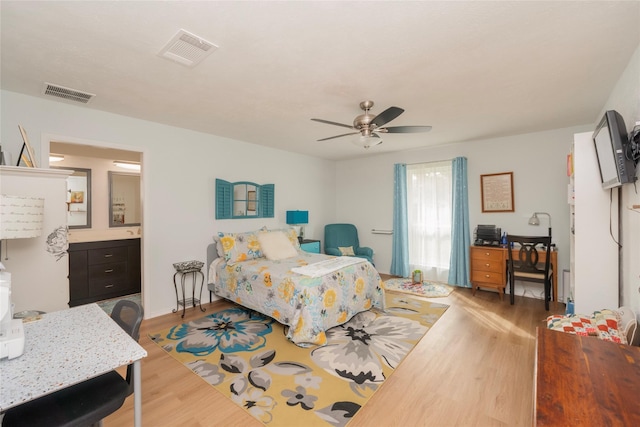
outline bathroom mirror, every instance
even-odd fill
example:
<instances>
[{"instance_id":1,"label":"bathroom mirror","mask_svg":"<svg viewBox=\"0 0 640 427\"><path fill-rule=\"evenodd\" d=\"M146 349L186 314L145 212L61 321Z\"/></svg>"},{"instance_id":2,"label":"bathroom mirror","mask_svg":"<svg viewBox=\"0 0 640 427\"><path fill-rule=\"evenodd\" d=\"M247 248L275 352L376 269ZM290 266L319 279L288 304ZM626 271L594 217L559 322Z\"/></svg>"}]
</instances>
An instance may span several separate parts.
<instances>
[{"instance_id":1,"label":"bathroom mirror","mask_svg":"<svg viewBox=\"0 0 640 427\"><path fill-rule=\"evenodd\" d=\"M141 221L140 177L140 174L109 171L109 227L118 227L135 226L140 225Z\"/></svg>"},{"instance_id":2,"label":"bathroom mirror","mask_svg":"<svg viewBox=\"0 0 640 427\"><path fill-rule=\"evenodd\" d=\"M77 168L73 168L73 173L67 179L67 194L66 198L67 206L67 224L70 229L74 229L91 228L91 169Z\"/></svg>"}]
</instances>

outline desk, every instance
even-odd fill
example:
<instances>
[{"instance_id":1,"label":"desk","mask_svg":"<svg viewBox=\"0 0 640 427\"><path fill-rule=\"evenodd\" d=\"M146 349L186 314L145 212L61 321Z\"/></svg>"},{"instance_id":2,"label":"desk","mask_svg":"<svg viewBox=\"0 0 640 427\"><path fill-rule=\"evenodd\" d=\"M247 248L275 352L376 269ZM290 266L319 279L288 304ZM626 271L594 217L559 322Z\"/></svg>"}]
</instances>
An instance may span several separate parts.
<instances>
[{"instance_id":1,"label":"desk","mask_svg":"<svg viewBox=\"0 0 640 427\"><path fill-rule=\"evenodd\" d=\"M539 327L537 330L534 393L535 404L534 426L640 426L640 406L637 401L640 394L640 348L632 346L603 341L593 337L584 337Z\"/></svg>"},{"instance_id":2,"label":"desk","mask_svg":"<svg viewBox=\"0 0 640 427\"><path fill-rule=\"evenodd\" d=\"M23 355L11 360L3 359L0 363L0 412L59 390L134 362L134 419L136 427L141 426L141 359L147 356L147 352L101 309L95 304L89 304L55 312L44 314L41 320L24 324L25 336L25 347Z\"/></svg>"},{"instance_id":3,"label":"desk","mask_svg":"<svg viewBox=\"0 0 640 427\"><path fill-rule=\"evenodd\" d=\"M470 251L470 274L473 292L475 295L475 290L480 287L496 288L500 293L502 299L507 282L508 252L507 247L471 246ZM558 269L557 256L557 251L552 251L550 260L553 273L552 280L552 301L557 301L558 277L560 273ZM540 258L544 260L546 256L546 251L540 251Z\"/></svg>"}]
</instances>

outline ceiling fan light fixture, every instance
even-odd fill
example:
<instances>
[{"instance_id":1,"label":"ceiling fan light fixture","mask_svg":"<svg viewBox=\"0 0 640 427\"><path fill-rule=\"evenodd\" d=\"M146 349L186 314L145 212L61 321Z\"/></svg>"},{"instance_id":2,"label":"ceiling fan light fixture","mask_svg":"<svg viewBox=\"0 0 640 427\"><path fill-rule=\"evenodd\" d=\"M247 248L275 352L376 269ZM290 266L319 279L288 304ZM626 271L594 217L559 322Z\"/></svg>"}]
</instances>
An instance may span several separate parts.
<instances>
[{"instance_id":1,"label":"ceiling fan light fixture","mask_svg":"<svg viewBox=\"0 0 640 427\"><path fill-rule=\"evenodd\" d=\"M355 136L351 138L351 142L356 145L363 148L367 149L373 146L380 145L383 141L380 137L374 134L368 135L361 134Z\"/></svg>"}]
</instances>

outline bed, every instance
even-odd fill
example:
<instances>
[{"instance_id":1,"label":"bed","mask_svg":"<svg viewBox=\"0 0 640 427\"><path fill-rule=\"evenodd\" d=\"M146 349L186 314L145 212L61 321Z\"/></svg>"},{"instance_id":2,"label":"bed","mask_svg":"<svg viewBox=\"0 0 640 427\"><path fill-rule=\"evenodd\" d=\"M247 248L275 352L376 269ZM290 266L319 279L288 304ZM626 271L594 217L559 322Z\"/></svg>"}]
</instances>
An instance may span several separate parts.
<instances>
[{"instance_id":1,"label":"bed","mask_svg":"<svg viewBox=\"0 0 640 427\"><path fill-rule=\"evenodd\" d=\"M214 294L272 318L284 325L288 339L299 346L322 345L326 343L325 331L346 322L357 313L374 308L384 310L384 292L381 279L374 266L365 259L350 257L335 257L322 254L307 253L300 248L295 231L291 229L273 230L262 229L254 232L236 233L219 233L207 248L208 290Z\"/></svg>"}]
</instances>

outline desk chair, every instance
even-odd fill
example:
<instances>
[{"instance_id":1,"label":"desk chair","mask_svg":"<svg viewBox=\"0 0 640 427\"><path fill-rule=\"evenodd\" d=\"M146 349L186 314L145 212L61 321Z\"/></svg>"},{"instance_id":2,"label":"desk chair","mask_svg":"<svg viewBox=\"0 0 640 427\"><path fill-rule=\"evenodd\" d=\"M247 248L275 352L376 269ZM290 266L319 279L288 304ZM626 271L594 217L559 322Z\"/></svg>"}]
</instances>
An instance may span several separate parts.
<instances>
[{"instance_id":1,"label":"desk chair","mask_svg":"<svg viewBox=\"0 0 640 427\"><path fill-rule=\"evenodd\" d=\"M127 368L126 380L115 370L58 391L51 394L7 410L2 421L2 427L84 427L96 425L102 425L102 419L119 409L123 404L126 398L133 393L133 367L131 363ZM139 331L143 315L143 308L135 302L127 300L120 300L115 305L111 315L112 319L137 341L139 337Z\"/></svg>"},{"instance_id":2,"label":"desk chair","mask_svg":"<svg viewBox=\"0 0 640 427\"><path fill-rule=\"evenodd\" d=\"M510 304L514 305L514 284L515 280L527 281L544 284L544 289L545 309L549 311L549 305L553 272L550 267L551 236L527 236L507 235L509 284L510 294ZM540 259L539 253L544 247L545 253L544 261Z\"/></svg>"}]
</instances>

